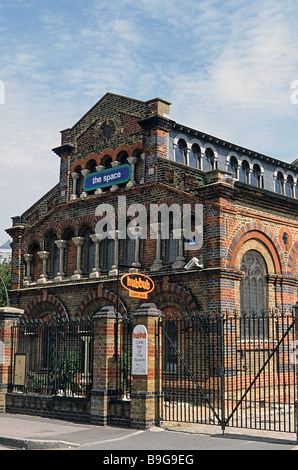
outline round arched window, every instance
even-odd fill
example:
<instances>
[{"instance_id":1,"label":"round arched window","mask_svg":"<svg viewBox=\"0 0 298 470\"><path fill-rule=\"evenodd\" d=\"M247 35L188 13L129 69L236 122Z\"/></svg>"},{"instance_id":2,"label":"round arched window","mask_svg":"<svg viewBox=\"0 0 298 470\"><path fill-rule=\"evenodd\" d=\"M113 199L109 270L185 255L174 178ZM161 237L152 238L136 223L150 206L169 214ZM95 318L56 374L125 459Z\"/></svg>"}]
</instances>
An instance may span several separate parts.
<instances>
[{"instance_id":1,"label":"round arched window","mask_svg":"<svg viewBox=\"0 0 298 470\"><path fill-rule=\"evenodd\" d=\"M241 311L244 313L261 313L267 311L267 267L263 257L257 250L249 250L244 256L241 263L240 270L245 273L241 282Z\"/></svg>"}]
</instances>

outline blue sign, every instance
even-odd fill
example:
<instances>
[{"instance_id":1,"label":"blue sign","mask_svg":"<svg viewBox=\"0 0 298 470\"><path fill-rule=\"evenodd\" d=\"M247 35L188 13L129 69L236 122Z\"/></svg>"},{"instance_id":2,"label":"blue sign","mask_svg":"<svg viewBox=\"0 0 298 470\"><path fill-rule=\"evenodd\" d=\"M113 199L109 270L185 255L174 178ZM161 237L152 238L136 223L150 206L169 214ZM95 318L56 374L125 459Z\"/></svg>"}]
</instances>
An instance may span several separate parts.
<instances>
[{"instance_id":1,"label":"blue sign","mask_svg":"<svg viewBox=\"0 0 298 470\"><path fill-rule=\"evenodd\" d=\"M104 170L100 172L91 173L86 176L84 180L84 191L90 191L94 190L98 188L102 188L118 184L125 183L129 181L131 176L131 167L128 163L115 168L111 168Z\"/></svg>"}]
</instances>

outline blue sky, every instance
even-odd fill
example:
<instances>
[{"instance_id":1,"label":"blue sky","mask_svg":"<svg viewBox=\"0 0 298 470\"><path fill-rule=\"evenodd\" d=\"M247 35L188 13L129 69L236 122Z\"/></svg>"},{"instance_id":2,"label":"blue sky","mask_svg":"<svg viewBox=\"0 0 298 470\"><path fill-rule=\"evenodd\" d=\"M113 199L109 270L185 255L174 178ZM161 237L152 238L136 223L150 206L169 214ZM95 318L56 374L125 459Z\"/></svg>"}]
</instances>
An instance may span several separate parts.
<instances>
[{"instance_id":1,"label":"blue sky","mask_svg":"<svg viewBox=\"0 0 298 470\"><path fill-rule=\"evenodd\" d=\"M50 150L60 144L60 130L71 127L108 91L143 100L160 97L171 102L171 118L181 123L268 155L290 162L298 157L298 105L291 102L291 83L298 78L298 63L297 0L249 0L203 1L195 0L141 0L137 2L129 0L0 0L0 80L5 89L5 100L0 101L0 154L2 173L0 180L0 245L9 238L4 229L11 226L10 217L21 214L58 182L59 158Z\"/></svg>"}]
</instances>

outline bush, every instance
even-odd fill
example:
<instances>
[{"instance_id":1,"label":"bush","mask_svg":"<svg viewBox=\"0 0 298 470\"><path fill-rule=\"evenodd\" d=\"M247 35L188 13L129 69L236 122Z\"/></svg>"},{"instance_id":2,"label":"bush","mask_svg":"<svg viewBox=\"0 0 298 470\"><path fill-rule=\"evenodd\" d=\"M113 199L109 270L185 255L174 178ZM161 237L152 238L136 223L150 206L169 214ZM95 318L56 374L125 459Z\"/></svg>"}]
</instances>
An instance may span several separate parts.
<instances>
[{"instance_id":1,"label":"bush","mask_svg":"<svg viewBox=\"0 0 298 470\"><path fill-rule=\"evenodd\" d=\"M0 265L0 276L3 281L8 291L11 287L11 263L4 260ZM7 301L5 289L1 281L0 286L0 307L6 306L7 305Z\"/></svg>"}]
</instances>

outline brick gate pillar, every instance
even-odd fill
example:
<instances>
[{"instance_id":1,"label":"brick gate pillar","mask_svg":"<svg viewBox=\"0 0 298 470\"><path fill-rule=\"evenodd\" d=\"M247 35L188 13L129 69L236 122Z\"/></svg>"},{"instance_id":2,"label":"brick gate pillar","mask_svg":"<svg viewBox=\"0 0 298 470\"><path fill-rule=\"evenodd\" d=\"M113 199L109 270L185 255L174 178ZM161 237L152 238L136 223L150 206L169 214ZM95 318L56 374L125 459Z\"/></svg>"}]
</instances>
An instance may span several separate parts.
<instances>
[{"instance_id":1,"label":"brick gate pillar","mask_svg":"<svg viewBox=\"0 0 298 470\"><path fill-rule=\"evenodd\" d=\"M160 372L158 366L158 320L162 313L154 304L148 303L140 306L133 316L133 347L139 347L134 342L140 337L145 340L143 332L147 330L147 357L145 358L147 361L146 374L141 366L137 371L138 364L136 362L136 354L133 353L132 370L131 408L130 413L130 423L133 428L142 429L147 429L157 424L158 394L158 381ZM137 333L135 327L141 325L147 329L141 328ZM142 351L140 360L144 361L144 351Z\"/></svg>"},{"instance_id":2,"label":"brick gate pillar","mask_svg":"<svg viewBox=\"0 0 298 470\"><path fill-rule=\"evenodd\" d=\"M12 366L11 361L11 350L12 344L11 340L12 328L13 324L23 315L24 311L19 309L7 306L0 308L0 413L5 412L5 397L12 378L11 376L12 372L11 367Z\"/></svg>"},{"instance_id":3,"label":"brick gate pillar","mask_svg":"<svg viewBox=\"0 0 298 470\"><path fill-rule=\"evenodd\" d=\"M115 329L116 317L115 308L108 306L103 308L93 317L94 323L94 337L93 360L93 388L91 392L91 423L99 425L108 425L109 401L110 397L116 393L116 385L117 363L115 356Z\"/></svg>"}]
</instances>

